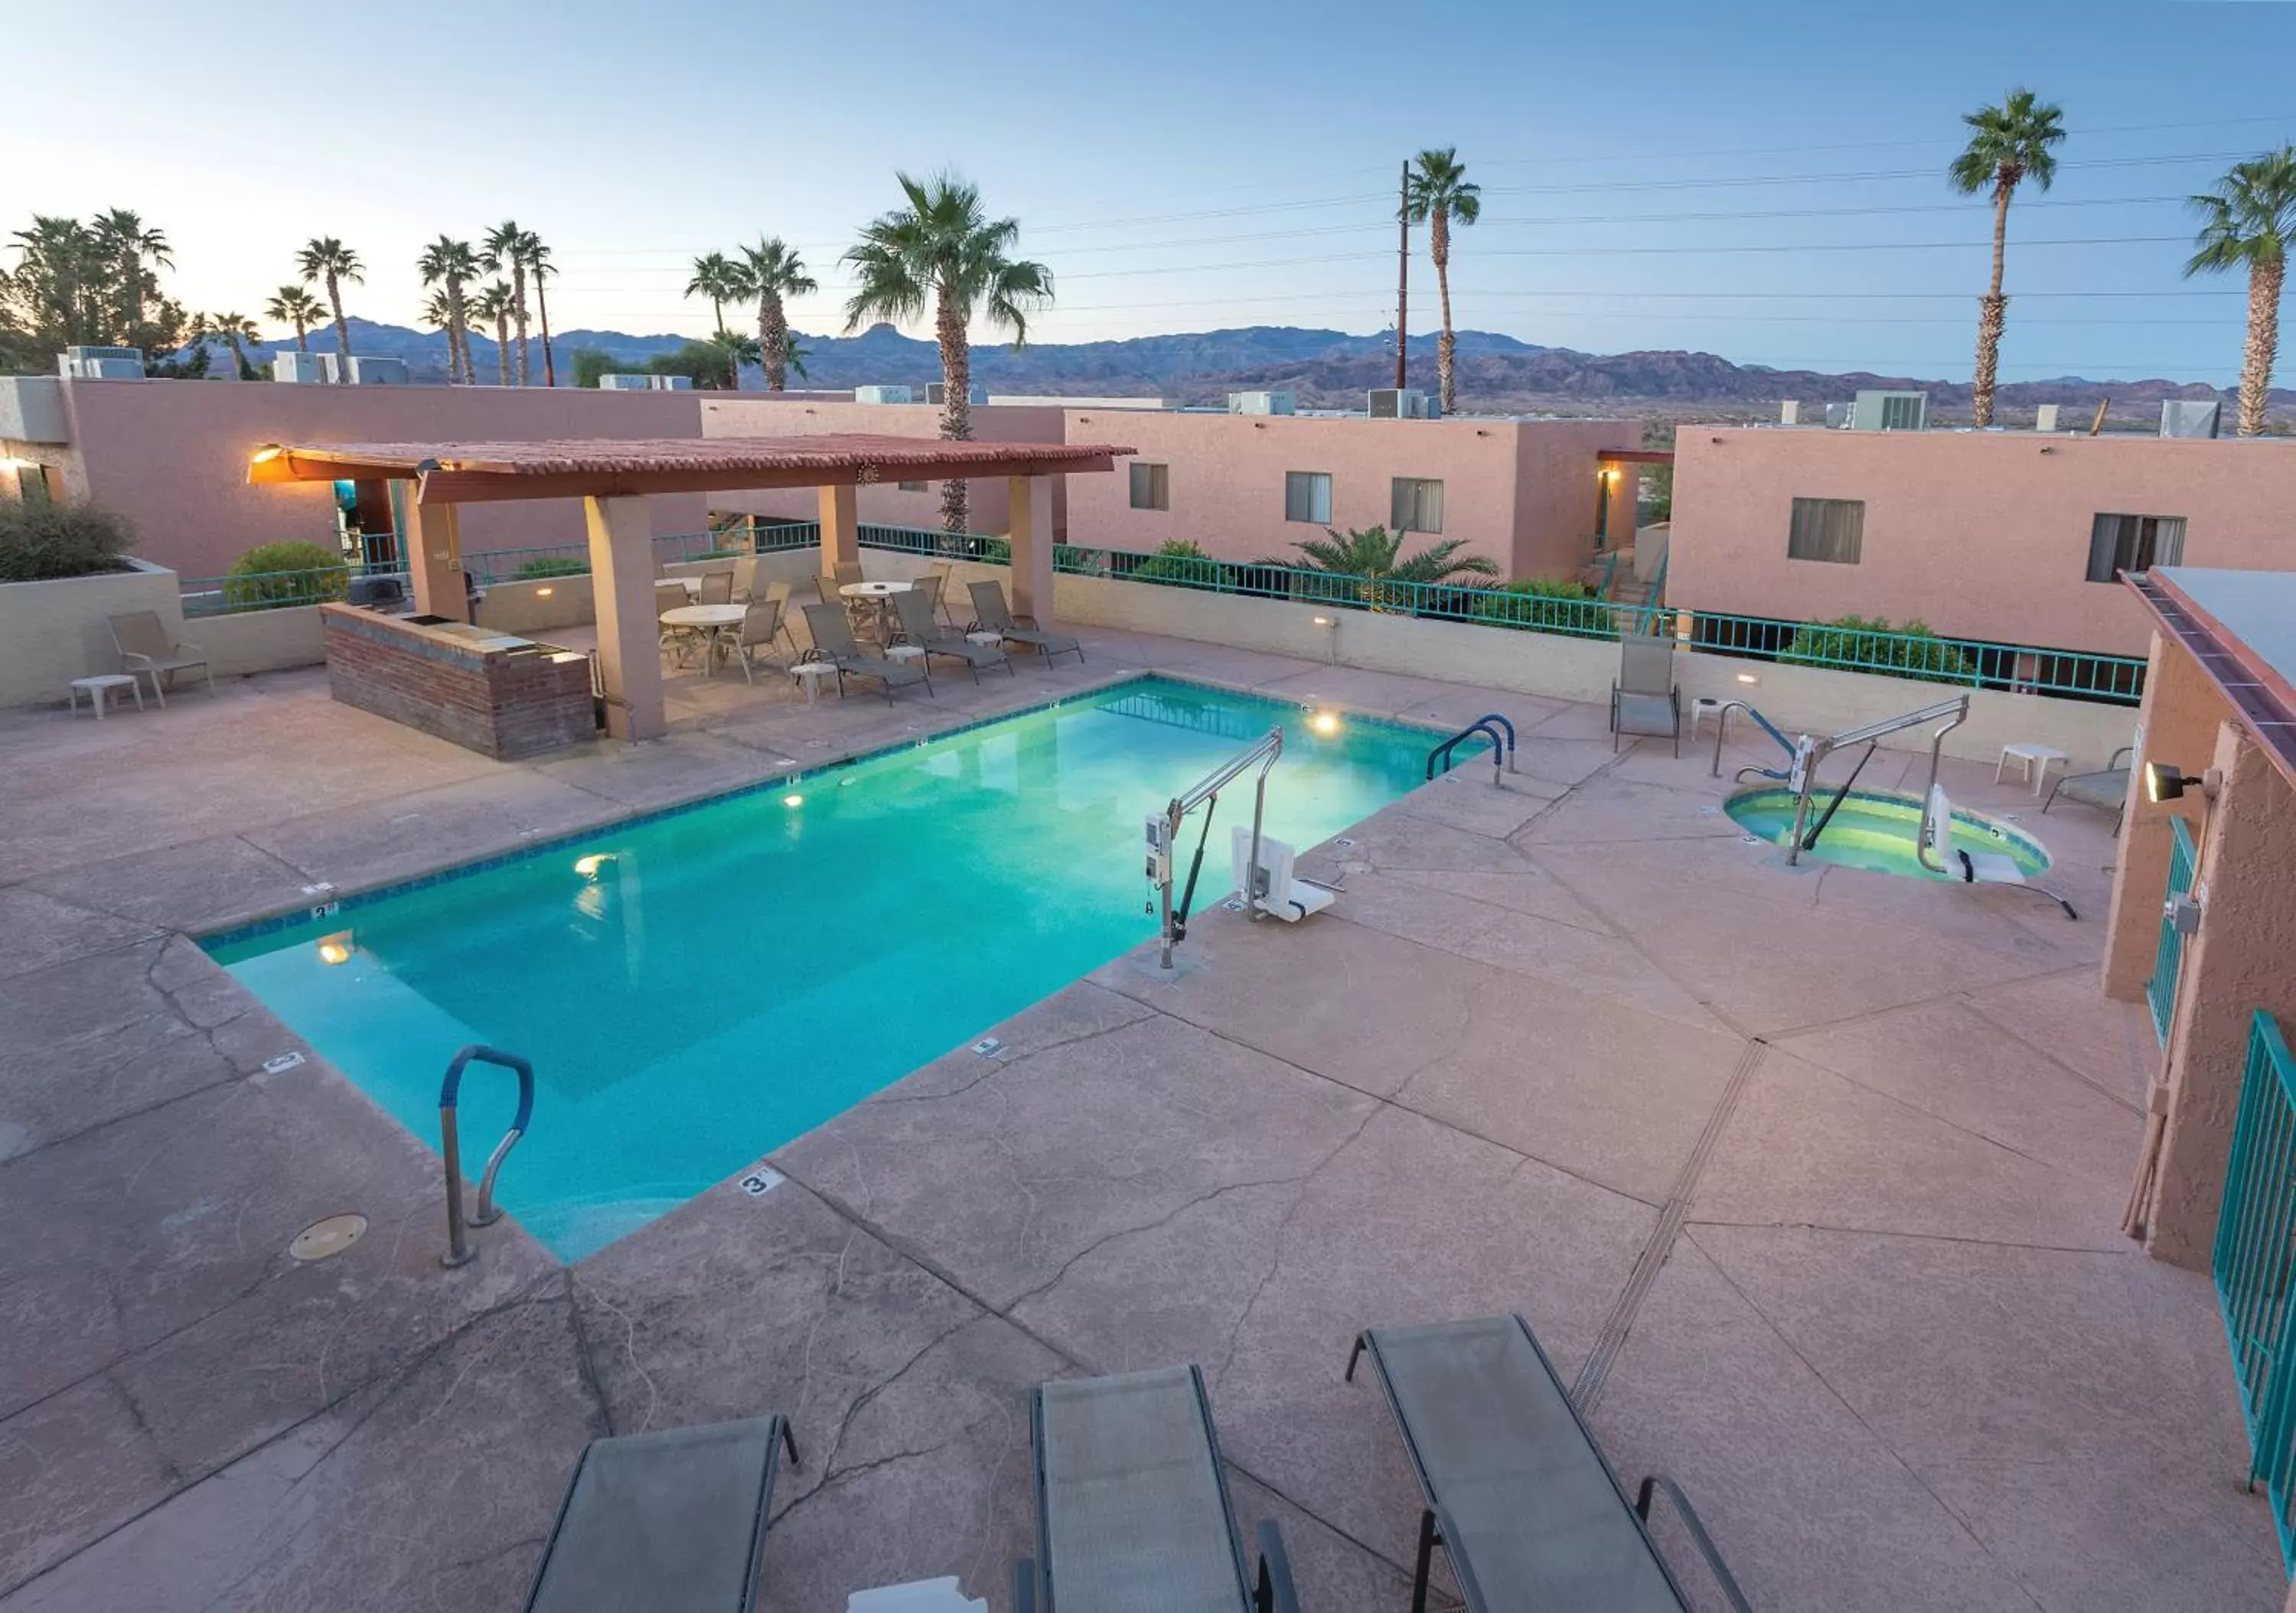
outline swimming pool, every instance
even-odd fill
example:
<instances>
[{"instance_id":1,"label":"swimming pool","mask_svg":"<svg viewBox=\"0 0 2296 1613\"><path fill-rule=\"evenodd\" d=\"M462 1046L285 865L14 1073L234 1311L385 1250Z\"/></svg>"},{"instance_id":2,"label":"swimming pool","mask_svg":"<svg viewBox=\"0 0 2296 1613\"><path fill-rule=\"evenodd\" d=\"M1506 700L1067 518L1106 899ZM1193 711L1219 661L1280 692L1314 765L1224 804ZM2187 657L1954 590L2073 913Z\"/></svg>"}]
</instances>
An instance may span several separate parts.
<instances>
[{"instance_id":1,"label":"swimming pool","mask_svg":"<svg viewBox=\"0 0 2296 1613\"><path fill-rule=\"evenodd\" d=\"M1875 872L1927 879L1958 878L1922 867L1915 849L1923 814L1921 799L1903 792L1852 790L1806 857ZM1957 807L1953 812L1952 845L1960 850L2006 854L2029 880L2050 866L2050 856L2039 841L1995 817ZM1736 792L1726 802L1728 815L1751 835L1783 847L1791 840L1796 798L1792 790L1771 786L1757 786ZM1823 790L1813 798L1808 823L1814 826L1833 794Z\"/></svg>"},{"instance_id":2,"label":"swimming pool","mask_svg":"<svg viewBox=\"0 0 2296 1613\"><path fill-rule=\"evenodd\" d=\"M1149 937L1141 825L1172 796L1280 722L1286 749L1269 777L1267 831L1304 849L1420 783L1433 733L1198 686L1152 677L694 806L637 820L478 869L341 905L340 911L207 942L217 961L402 1124L436 1147L439 1077L464 1044L488 1043L531 1060L539 1086L532 1127L502 1172L499 1199L562 1259L579 1259ZM510 1120L513 1085L499 1072L476 1068L463 1087L463 1145L472 1171ZM1226 829L1249 795L1232 792L1213 834L1199 909L1219 899L1226 883Z\"/></svg>"}]
</instances>

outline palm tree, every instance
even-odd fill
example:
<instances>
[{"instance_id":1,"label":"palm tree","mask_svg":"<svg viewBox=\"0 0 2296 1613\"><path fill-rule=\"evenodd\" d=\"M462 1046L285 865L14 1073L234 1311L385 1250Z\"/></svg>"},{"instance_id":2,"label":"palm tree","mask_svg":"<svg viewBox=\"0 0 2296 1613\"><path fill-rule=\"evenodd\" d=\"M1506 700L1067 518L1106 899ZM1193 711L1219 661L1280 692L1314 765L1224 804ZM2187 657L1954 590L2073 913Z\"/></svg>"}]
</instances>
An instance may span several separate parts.
<instances>
[{"instance_id":1,"label":"palm tree","mask_svg":"<svg viewBox=\"0 0 2296 1613\"><path fill-rule=\"evenodd\" d=\"M424 286L443 285L447 321L449 383L475 384L475 373L469 349L463 284L480 273L480 259L469 242L455 241L443 234L425 248L416 264Z\"/></svg>"},{"instance_id":2,"label":"palm tree","mask_svg":"<svg viewBox=\"0 0 2296 1613\"><path fill-rule=\"evenodd\" d=\"M512 299L512 315L517 342L515 371L517 385L523 387L529 383L528 307L526 294L526 249L529 235L512 221L506 220L486 236L480 265L489 274L510 273Z\"/></svg>"},{"instance_id":3,"label":"palm tree","mask_svg":"<svg viewBox=\"0 0 2296 1613\"><path fill-rule=\"evenodd\" d=\"M2006 299L2003 294L2006 222L2010 202L2021 181L2030 176L2044 192L2051 187L2057 161L2051 149L2064 139L2060 106L2038 102L2031 91L2020 87L2008 92L2001 104L1982 107L1962 119L1972 132L1968 145L1949 167L1948 179L1957 192L1972 195L1991 188L1995 209L1990 285L1981 301L1972 397L1976 426L1985 428L1992 423L2000 340L2005 323Z\"/></svg>"},{"instance_id":4,"label":"palm tree","mask_svg":"<svg viewBox=\"0 0 2296 1613\"><path fill-rule=\"evenodd\" d=\"M545 387L555 388L554 361L545 291L546 279L556 272L552 263L552 250L534 232L527 232L523 236L518 260L534 288L544 361Z\"/></svg>"},{"instance_id":5,"label":"palm tree","mask_svg":"<svg viewBox=\"0 0 2296 1613\"><path fill-rule=\"evenodd\" d=\"M260 341L263 338L254 322L243 314L228 312L202 315L195 317L194 339L218 339L225 342L233 355L238 374L243 379L252 372L245 352L245 343Z\"/></svg>"},{"instance_id":6,"label":"palm tree","mask_svg":"<svg viewBox=\"0 0 2296 1613\"><path fill-rule=\"evenodd\" d=\"M2296 143L2235 165L2210 192L2191 197L2191 204L2203 217L2194 254L2184 268L2185 276L2245 268L2249 275L2249 314L2239 399L2239 436L2251 437L2262 432L2277 348L2278 311L2290 251L2296 249Z\"/></svg>"},{"instance_id":7,"label":"palm tree","mask_svg":"<svg viewBox=\"0 0 2296 1613\"><path fill-rule=\"evenodd\" d=\"M856 270L858 287L846 307L848 332L872 317L898 321L920 317L931 305L944 381L943 438L971 439L969 324L982 311L992 326L1011 329L1016 351L1025 344L1027 313L1051 303L1053 274L1044 264L1009 257L1020 235L1016 219L986 217L977 187L949 172L922 181L896 174L907 203L865 226L860 241L842 259ZM959 535L967 529L967 484L958 478L943 481L942 513L945 531Z\"/></svg>"},{"instance_id":8,"label":"palm tree","mask_svg":"<svg viewBox=\"0 0 2296 1613\"><path fill-rule=\"evenodd\" d=\"M1438 350L1440 408L1445 414L1453 413L1456 404L1454 357L1456 344L1447 278L1451 225L1472 226L1480 217L1480 187L1465 179L1464 165L1456 161L1456 148L1423 150L1409 172L1405 214L1408 222L1431 225L1431 250L1439 282L1442 324Z\"/></svg>"},{"instance_id":9,"label":"palm tree","mask_svg":"<svg viewBox=\"0 0 2296 1613\"><path fill-rule=\"evenodd\" d=\"M746 294L758 299L758 342L768 392L784 391L791 345L783 298L813 294L820 288L806 269L799 255L779 237L761 237L757 245L740 248L743 261L738 267Z\"/></svg>"},{"instance_id":10,"label":"palm tree","mask_svg":"<svg viewBox=\"0 0 2296 1613\"><path fill-rule=\"evenodd\" d=\"M287 285L280 288L265 304L264 312L266 318L293 326L299 353L308 353L308 330L325 315L325 308L301 285Z\"/></svg>"},{"instance_id":11,"label":"palm tree","mask_svg":"<svg viewBox=\"0 0 2296 1613\"><path fill-rule=\"evenodd\" d=\"M99 250L111 261L122 293L121 312L131 329L144 324L144 296L152 282L145 264L147 260L155 266L173 266L172 250L162 231L145 227L136 212L115 208L95 217L91 232Z\"/></svg>"},{"instance_id":12,"label":"palm tree","mask_svg":"<svg viewBox=\"0 0 2296 1613\"><path fill-rule=\"evenodd\" d=\"M303 283L324 282L336 334L339 355L345 367L344 380L348 381L348 362L350 356L347 325L341 302L340 287L343 282L364 283L364 265L356 253L335 237L312 238L298 255L297 266Z\"/></svg>"},{"instance_id":13,"label":"palm tree","mask_svg":"<svg viewBox=\"0 0 2296 1613\"><path fill-rule=\"evenodd\" d=\"M30 312L35 342L44 347L67 346L104 341L110 323L102 317L100 296L111 270L93 233L75 217L34 215L30 229L14 232L11 239L20 258L11 282L16 296Z\"/></svg>"},{"instance_id":14,"label":"palm tree","mask_svg":"<svg viewBox=\"0 0 2296 1613\"><path fill-rule=\"evenodd\" d=\"M763 351L759 340L741 332L721 328L712 337L712 345L722 351L726 364L726 389L739 390L739 367L743 364L762 364Z\"/></svg>"},{"instance_id":15,"label":"palm tree","mask_svg":"<svg viewBox=\"0 0 2296 1613\"><path fill-rule=\"evenodd\" d=\"M723 305L727 301L739 299L748 294L743 270L721 253L714 251L693 259L693 274L684 293L687 298L701 296L712 302L715 329L725 329Z\"/></svg>"},{"instance_id":16,"label":"palm tree","mask_svg":"<svg viewBox=\"0 0 2296 1613\"><path fill-rule=\"evenodd\" d=\"M472 305L472 311L480 318L492 321L496 333L499 383L506 388L512 385L511 323L515 309L514 288L502 282L496 282L480 291Z\"/></svg>"}]
</instances>

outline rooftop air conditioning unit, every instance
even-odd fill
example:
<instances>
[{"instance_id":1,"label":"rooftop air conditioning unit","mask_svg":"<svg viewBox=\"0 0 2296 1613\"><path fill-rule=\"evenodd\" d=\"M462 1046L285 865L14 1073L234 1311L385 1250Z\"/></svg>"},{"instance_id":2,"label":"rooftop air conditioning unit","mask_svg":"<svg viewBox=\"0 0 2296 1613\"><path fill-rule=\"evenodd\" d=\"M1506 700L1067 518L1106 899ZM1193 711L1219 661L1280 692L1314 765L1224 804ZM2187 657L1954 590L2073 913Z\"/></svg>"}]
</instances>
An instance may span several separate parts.
<instances>
[{"instance_id":1,"label":"rooftop air conditioning unit","mask_svg":"<svg viewBox=\"0 0 2296 1613\"><path fill-rule=\"evenodd\" d=\"M1367 392L1367 413L1373 419L1427 419L1431 417L1427 396L1423 391L1395 389L1374 389Z\"/></svg>"},{"instance_id":2,"label":"rooftop air conditioning unit","mask_svg":"<svg viewBox=\"0 0 2296 1613\"><path fill-rule=\"evenodd\" d=\"M1296 394L1290 390L1262 390L1232 393L1227 396L1228 413L1237 414L1263 415L1291 415L1296 413Z\"/></svg>"},{"instance_id":3,"label":"rooftop air conditioning unit","mask_svg":"<svg viewBox=\"0 0 2296 1613\"><path fill-rule=\"evenodd\" d=\"M906 385L871 385L854 388L854 401L858 404L874 405L907 404L913 402L913 389Z\"/></svg>"},{"instance_id":4,"label":"rooftop air conditioning unit","mask_svg":"<svg viewBox=\"0 0 2296 1613\"><path fill-rule=\"evenodd\" d=\"M1798 400L1784 400L1780 406L1780 424L1792 427L1800 423L1800 407Z\"/></svg>"},{"instance_id":5,"label":"rooftop air conditioning unit","mask_svg":"<svg viewBox=\"0 0 2296 1613\"><path fill-rule=\"evenodd\" d=\"M1850 429L1860 430L1925 430L1928 395L1920 392L1863 389L1857 391L1850 411Z\"/></svg>"},{"instance_id":6,"label":"rooftop air conditioning unit","mask_svg":"<svg viewBox=\"0 0 2296 1613\"><path fill-rule=\"evenodd\" d=\"M1835 401L1824 404L1824 426L1832 430L1848 429L1851 422L1852 406L1849 403Z\"/></svg>"},{"instance_id":7,"label":"rooftop air conditioning unit","mask_svg":"<svg viewBox=\"0 0 2296 1613\"><path fill-rule=\"evenodd\" d=\"M397 357L352 355L348 365L350 384L368 386L396 385L403 386L410 383L409 369L405 361Z\"/></svg>"},{"instance_id":8,"label":"rooftop air conditioning unit","mask_svg":"<svg viewBox=\"0 0 2296 1613\"><path fill-rule=\"evenodd\" d=\"M2216 438L2219 433L2222 404L2218 401L2166 400L2162 403L2159 436L2165 438Z\"/></svg>"},{"instance_id":9,"label":"rooftop air conditioning unit","mask_svg":"<svg viewBox=\"0 0 2296 1613\"><path fill-rule=\"evenodd\" d=\"M944 406L947 400L947 388L944 382L928 383L924 390L924 403L935 406ZM984 405L989 401L984 387L972 385L968 389L968 400L971 405Z\"/></svg>"},{"instance_id":10,"label":"rooftop air conditioning unit","mask_svg":"<svg viewBox=\"0 0 2296 1613\"><path fill-rule=\"evenodd\" d=\"M601 374L598 381L599 390L652 390L660 378L646 373L609 373Z\"/></svg>"},{"instance_id":11,"label":"rooftop air conditioning unit","mask_svg":"<svg viewBox=\"0 0 2296 1613\"><path fill-rule=\"evenodd\" d=\"M318 356L301 351L288 351L275 355L272 361L273 380L276 382L289 384L318 384L324 378Z\"/></svg>"},{"instance_id":12,"label":"rooftop air conditioning unit","mask_svg":"<svg viewBox=\"0 0 2296 1613\"><path fill-rule=\"evenodd\" d=\"M652 389L678 391L693 389L694 383L692 377L685 374L656 374L650 377Z\"/></svg>"},{"instance_id":13,"label":"rooftop air conditioning unit","mask_svg":"<svg viewBox=\"0 0 2296 1613\"><path fill-rule=\"evenodd\" d=\"M2056 432L2059 429L2060 405L2048 404L2037 406L2035 432L2046 434Z\"/></svg>"},{"instance_id":14,"label":"rooftop air conditioning unit","mask_svg":"<svg viewBox=\"0 0 2296 1613\"><path fill-rule=\"evenodd\" d=\"M145 375L144 354L137 348L119 347L77 346L67 348L59 358L59 375L75 379L140 379Z\"/></svg>"}]
</instances>

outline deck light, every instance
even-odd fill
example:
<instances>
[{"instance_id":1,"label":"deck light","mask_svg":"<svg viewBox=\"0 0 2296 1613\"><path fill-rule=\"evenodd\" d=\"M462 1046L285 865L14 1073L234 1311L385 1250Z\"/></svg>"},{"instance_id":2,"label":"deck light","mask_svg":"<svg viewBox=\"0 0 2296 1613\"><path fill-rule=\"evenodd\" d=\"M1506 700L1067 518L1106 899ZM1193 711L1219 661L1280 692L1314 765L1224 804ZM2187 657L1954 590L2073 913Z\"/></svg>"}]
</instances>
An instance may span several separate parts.
<instances>
[{"instance_id":1,"label":"deck light","mask_svg":"<svg viewBox=\"0 0 2296 1613\"><path fill-rule=\"evenodd\" d=\"M323 962L331 966L339 966L348 962L353 955L353 932L347 930L324 937L316 945L317 954Z\"/></svg>"},{"instance_id":2,"label":"deck light","mask_svg":"<svg viewBox=\"0 0 2296 1613\"><path fill-rule=\"evenodd\" d=\"M574 871L583 878L592 880L596 879L603 864L614 859L614 854L587 854L577 859L574 864Z\"/></svg>"},{"instance_id":3,"label":"deck light","mask_svg":"<svg viewBox=\"0 0 2296 1613\"><path fill-rule=\"evenodd\" d=\"M554 593L554 588L549 585L538 586L535 591L535 597L539 598L548 598L553 596Z\"/></svg>"},{"instance_id":4,"label":"deck light","mask_svg":"<svg viewBox=\"0 0 2296 1613\"><path fill-rule=\"evenodd\" d=\"M804 804L805 797L800 793L791 793L783 797L783 803L786 807L792 808L800 807Z\"/></svg>"},{"instance_id":5,"label":"deck light","mask_svg":"<svg viewBox=\"0 0 2296 1613\"><path fill-rule=\"evenodd\" d=\"M1328 627L1333 625L1332 618L1325 616L1318 615L1312 618L1312 624L1319 627Z\"/></svg>"},{"instance_id":6,"label":"deck light","mask_svg":"<svg viewBox=\"0 0 2296 1613\"><path fill-rule=\"evenodd\" d=\"M2196 789L2204 798L2213 802L2221 786L2221 773L2212 768L2199 775L2185 775L2174 765L2150 761L2144 770L2144 785L2147 800L2157 804L2181 798L2189 787Z\"/></svg>"},{"instance_id":7,"label":"deck light","mask_svg":"<svg viewBox=\"0 0 2296 1613\"><path fill-rule=\"evenodd\" d=\"M1759 675L1750 673L1740 673L1735 675L1735 681L1742 684L1752 685L1759 684Z\"/></svg>"}]
</instances>

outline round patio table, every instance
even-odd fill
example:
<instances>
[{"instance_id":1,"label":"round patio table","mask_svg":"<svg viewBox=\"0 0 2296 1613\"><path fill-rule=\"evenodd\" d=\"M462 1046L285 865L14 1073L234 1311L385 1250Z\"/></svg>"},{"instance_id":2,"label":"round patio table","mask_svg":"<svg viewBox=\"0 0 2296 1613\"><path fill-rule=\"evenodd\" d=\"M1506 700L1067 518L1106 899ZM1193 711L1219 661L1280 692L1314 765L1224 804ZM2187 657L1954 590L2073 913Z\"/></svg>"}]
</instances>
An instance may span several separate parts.
<instances>
[{"instance_id":1,"label":"round patio table","mask_svg":"<svg viewBox=\"0 0 2296 1613\"><path fill-rule=\"evenodd\" d=\"M742 604L688 605L661 612L659 618L662 626L701 631L705 638L704 675L712 675L717 654L717 638L726 628L740 626L750 607Z\"/></svg>"},{"instance_id":2,"label":"round patio table","mask_svg":"<svg viewBox=\"0 0 2296 1613\"><path fill-rule=\"evenodd\" d=\"M843 585L837 590L842 597L866 601L872 608L877 623L877 635L881 643L890 640L892 618L889 601L893 594L912 591L910 582L893 580L873 580Z\"/></svg>"}]
</instances>

